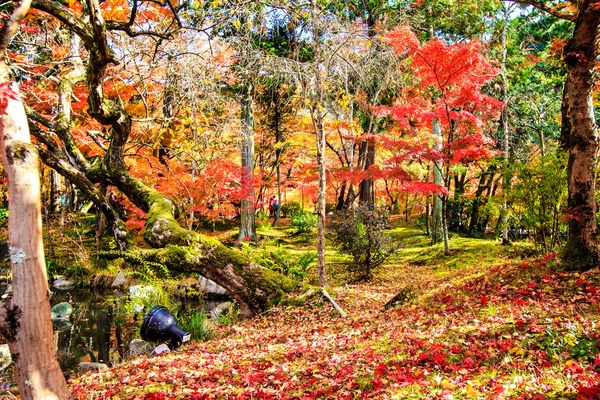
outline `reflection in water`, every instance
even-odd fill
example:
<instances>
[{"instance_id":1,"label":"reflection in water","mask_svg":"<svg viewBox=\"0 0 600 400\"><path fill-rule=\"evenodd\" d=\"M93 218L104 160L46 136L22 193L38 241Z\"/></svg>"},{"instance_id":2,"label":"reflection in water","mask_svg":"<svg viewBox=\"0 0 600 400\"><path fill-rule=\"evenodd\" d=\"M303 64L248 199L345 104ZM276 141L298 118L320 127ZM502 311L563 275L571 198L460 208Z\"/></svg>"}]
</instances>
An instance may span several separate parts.
<instances>
[{"instance_id":1,"label":"reflection in water","mask_svg":"<svg viewBox=\"0 0 600 400\"><path fill-rule=\"evenodd\" d=\"M67 292L55 291L51 299L51 306L64 302L69 302L73 310L68 319L56 319L52 321L54 330L54 337L57 347L58 359L62 370L67 376L75 373L80 362L94 362L103 363L109 366L118 364L127 359L129 343L134 339L140 338L140 329L146 310L134 314L125 306L130 297L125 293L118 293L109 297L88 291L71 291ZM0 370L0 398L17 386L11 366ZM198 309L198 304L187 304L183 303L178 311L178 316L183 316L187 313L194 314ZM205 300L202 308L207 312L218 307L225 300L217 300L213 301Z\"/></svg>"},{"instance_id":2,"label":"reflection in water","mask_svg":"<svg viewBox=\"0 0 600 400\"><path fill-rule=\"evenodd\" d=\"M80 362L97 362L112 365L117 364L125 359L128 343L133 339L139 336L139 327L142 319L135 313L132 318L126 318L123 307L127 296L115 297L104 300L81 293L74 292L73 297L73 312L68 320L57 320L53 321L55 341L57 345L59 362L63 371L70 373L74 371ZM68 293L56 293L52 299L52 303L59 303Z\"/></svg>"}]
</instances>

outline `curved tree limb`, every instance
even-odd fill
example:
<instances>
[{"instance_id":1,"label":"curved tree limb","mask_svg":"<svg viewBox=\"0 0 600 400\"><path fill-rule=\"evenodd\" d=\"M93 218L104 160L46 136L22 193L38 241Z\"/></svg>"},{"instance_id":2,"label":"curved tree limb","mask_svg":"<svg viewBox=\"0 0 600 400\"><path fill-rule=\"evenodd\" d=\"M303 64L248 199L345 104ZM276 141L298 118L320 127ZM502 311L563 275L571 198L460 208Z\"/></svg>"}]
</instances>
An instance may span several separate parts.
<instances>
[{"instance_id":1,"label":"curved tree limb","mask_svg":"<svg viewBox=\"0 0 600 400\"><path fill-rule=\"evenodd\" d=\"M508 0L516 3L526 5L530 5L551 15L557 18L567 20L574 22L578 17L578 13L574 14L565 12L560 10L553 6L547 4L543 1L531 0Z\"/></svg>"}]
</instances>

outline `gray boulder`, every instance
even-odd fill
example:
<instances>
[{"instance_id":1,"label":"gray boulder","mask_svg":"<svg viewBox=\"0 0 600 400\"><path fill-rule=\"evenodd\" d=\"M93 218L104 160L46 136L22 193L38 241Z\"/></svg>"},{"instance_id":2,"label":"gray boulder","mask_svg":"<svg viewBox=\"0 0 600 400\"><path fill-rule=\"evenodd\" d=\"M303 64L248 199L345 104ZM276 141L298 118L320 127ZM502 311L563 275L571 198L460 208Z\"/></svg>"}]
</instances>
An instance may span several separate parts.
<instances>
[{"instance_id":1,"label":"gray boulder","mask_svg":"<svg viewBox=\"0 0 600 400\"><path fill-rule=\"evenodd\" d=\"M108 366L107 365L103 363L87 362L81 362L78 366L78 372L79 374L83 374L89 372L100 372L108 370Z\"/></svg>"},{"instance_id":2,"label":"gray boulder","mask_svg":"<svg viewBox=\"0 0 600 400\"><path fill-rule=\"evenodd\" d=\"M119 271L112 284L111 283L111 287L116 288L124 286L126 282L126 277L124 272L123 271Z\"/></svg>"},{"instance_id":3,"label":"gray boulder","mask_svg":"<svg viewBox=\"0 0 600 400\"><path fill-rule=\"evenodd\" d=\"M216 296L225 296L229 294L226 289L219 285L215 282L207 278L201 276L199 279L199 284L202 289L206 295L211 296L211 295Z\"/></svg>"},{"instance_id":4,"label":"gray boulder","mask_svg":"<svg viewBox=\"0 0 600 400\"><path fill-rule=\"evenodd\" d=\"M63 277L59 276L53 281L52 287L58 290L70 290L74 287L74 282L72 281L67 280Z\"/></svg>"},{"instance_id":5,"label":"gray boulder","mask_svg":"<svg viewBox=\"0 0 600 400\"><path fill-rule=\"evenodd\" d=\"M231 312L231 308L233 307L233 303L231 302L224 302L217 305L217 306L210 310L210 316L214 319L212 320L217 320L223 311L228 310Z\"/></svg>"}]
</instances>

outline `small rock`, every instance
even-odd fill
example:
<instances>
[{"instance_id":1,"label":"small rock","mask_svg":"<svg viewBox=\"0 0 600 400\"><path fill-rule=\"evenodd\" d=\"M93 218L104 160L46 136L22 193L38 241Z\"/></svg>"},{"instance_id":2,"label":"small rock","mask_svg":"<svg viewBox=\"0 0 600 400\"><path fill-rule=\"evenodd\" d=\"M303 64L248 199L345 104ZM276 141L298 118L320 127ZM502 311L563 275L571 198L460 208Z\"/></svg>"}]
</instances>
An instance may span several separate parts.
<instances>
[{"instance_id":1,"label":"small rock","mask_svg":"<svg viewBox=\"0 0 600 400\"><path fill-rule=\"evenodd\" d=\"M62 277L57 277L54 281L52 285L54 289L61 290L70 290L74 287L74 282L72 281L67 280Z\"/></svg>"},{"instance_id":2,"label":"small rock","mask_svg":"<svg viewBox=\"0 0 600 400\"><path fill-rule=\"evenodd\" d=\"M152 355L158 355L163 353L167 353L171 351L167 344L161 344L155 348L154 349L152 353Z\"/></svg>"},{"instance_id":3,"label":"small rock","mask_svg":"<svg viewBox=\"0 0 600 400\"><path fill-rule=\"evenodd\" d=\"M233 306L233 302L225 302L218 304L214 309L210 310L210 314L213 319L216 321L221 314L225 310L229 309Z\"/></svg>"},{"instance_id":4,"label":"small rock","mask_svg":"<svg viewBox=\"0 0 600 400\"><path fill-rule=\"evenodd\" d=\"M133 339L130 343L128 353L130 357L134 357L142 355L146 355L151 353L153 349L153 345L148 342L140 339Z\"/></svg>"},{"instance_id":5,"label":"small rock","mask_svg":"<svg viewBox=\"0 0 600 400\"><path fill-rule=\"evenodd\" d=\"M228 294L227 290L213 281L207 278L201 276L199 279L199 284L202 289L206 295L210 296L211 295L223 296Z\"/></svg>"},{"instance_id":6,"label":"small rock","mask_svg":"<svg viewBox=\"0 0 600 400\"><path fill-rule=\"evenodd\" d=\"M3 344L1 345L0 346L0 371L4 370L6 368L11 364L12 360L10 349L8 344Z\"/></svg>"},{"instance_id":7,"label":"small rock","mask_svg":"<svg viewBox=\"0 0 600 400\"><path fill-rule=\"evenodd\" d=\"M79 374L83 374L91 371L92 372L101 372L109 369L107 365L103 363L89 362L81 362L78 366L78 372Z\"/></svg>"},{"instance_id":8,"label":"small rock","mask_svg":"<svg viewBox=\"0 0 600 400\"><path fill-rule=\"evenodd\" d=\"M112 284L111 287L115 288L124 286L126 282L126 277L124 272L123 271L119 271Z\"/></svg>"}]
</instances>

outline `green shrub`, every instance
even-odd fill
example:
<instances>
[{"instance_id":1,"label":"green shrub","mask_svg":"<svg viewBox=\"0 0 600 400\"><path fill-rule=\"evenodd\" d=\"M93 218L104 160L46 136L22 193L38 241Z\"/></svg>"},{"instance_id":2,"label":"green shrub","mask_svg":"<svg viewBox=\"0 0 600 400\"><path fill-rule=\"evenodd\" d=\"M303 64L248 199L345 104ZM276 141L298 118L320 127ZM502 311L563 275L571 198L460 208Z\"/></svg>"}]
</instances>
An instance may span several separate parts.
<instances>
[{"instance_id":1,"label":"green shrub","mask_svg":"<svg viewBox=\"0 0 600 400\"><path fill-rule=\"evenodd\" d=\"M7 208L0 208L0 225L3 224L5 224L8 220L9 212Z\"/></svg>"},{"instance_id":2,"label":"green shrub","mask_svg":"<svg viewBox=\"0 0 600 400\"><path fill-rule=\"evenodd\" d=\"M355 208L339 213L334 220L333 235L333 240L340 253L352 256L354 262L348 266L348 271L357 275L358 280L368 280L372 278L374 268L382 264L398 247L383 231L388 226L388 211L383 208L376 208L370 211L366 206L362 205Z\"/></svg>"},{"instance_id":3,"label":"green shrub","mask_svg":"<svg viewBox=\"0 0 600 400\"><path fill-rule=\"evenodd\" d=\"M281 215L284 218L290 218L294 217L297 213L301 211L301 204L298 202L289 202L282 204L282 205L280 209Z\"/></svg>"},{"instance_id":4,"label":"green shrub","mask_svg":"<svg viewBox=\"0 0 600 400\"><path fill-rule=\"evenodd\" d=\"M199 341L204 341L210 339L212 334L211 330L212 322L208 314L204 310L191 313L183 313L177 316L178 325L185 331L191 334L191 339Z\"/></svg>"},{"instance_id":5,"label":"green shrub","mask_svg":"<svg viewBox=\"0 0 600 400\"><path fill-rule=\"evenodd\" d=\"M515 182L512 187L509 200L511 204L514 225L510 227L516 231L521 230L526 231L539 252L544 254L553 251L562 245L565 238L567 228L563 211L567 204L567 184L566 173L567 157L564 152L556 152L524 164L515 164Z\"/></svg>"},{"instance_id":6,"label":"green shrub","mask_svg":"<svg viewBox=\"0 0 600 400\"><path fill-rule=\"evenodd\" d=\"M252 249L252 252L246 253L252 260L258 264L287 276L292 279L299 282L305 279L308 275L308 269L311 263L315 260L317 256L316 252L307 252L300 255L295 255L285 249L279 248L266 248L264 249Z\"/></svg>"},{"instance_id":7,"label":"green shrub","mask_svg":"<svg viewBox=\"0 0 600 400\"><path fill-rule=\"evenodd\" d=\"M298 211L293 217L290 226L296 230L296 233L307 234L311 232L311 230L317 226L318 216L311 212L303 211Z\"/></svg>"},{"instance_id":8,"label":"green shrub","mask_svg":"<svg viewBox=\"0 0 600 400\"><path fill-rule=\"evenodd\" d=\"M46 258L46 267L47 277L51 277L58 274L59 270L59 268L58 261L53 258L50 257Z\"/></svg>"}]
</instances>

